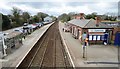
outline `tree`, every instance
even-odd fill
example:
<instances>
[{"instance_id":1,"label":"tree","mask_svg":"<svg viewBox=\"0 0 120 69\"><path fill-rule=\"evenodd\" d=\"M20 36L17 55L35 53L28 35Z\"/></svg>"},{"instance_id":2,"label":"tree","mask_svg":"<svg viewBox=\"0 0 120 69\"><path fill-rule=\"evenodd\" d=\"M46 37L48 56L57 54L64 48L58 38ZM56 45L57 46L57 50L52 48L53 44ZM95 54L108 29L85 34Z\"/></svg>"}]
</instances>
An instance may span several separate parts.
<instances>
[{"instance_id":1,"label":"tree","mask_svg":"<svg viewBox=\"0 0 120 69\"><path fill-rule=\"evenodd\" d=\"M33 22L36 23L40 22L39 21L39 18L36 14L33 18Z\"/></svg>"},{"instance_id":2,"label":"tree","mask_svg":"<svg viewBox=\"0 0 120 69\"><path fill-rule=\"evenodd\" d=\"M6 30L11 28L11 24L10 20L7 15L3 15L2 13L2 22L3 20L2 25L2 30Z\"/></svg>"},{"instance_id":3,"label":"tree","mask_svg":"<svg viewBox=\"0 0 120 69\"><path fill-rule=\"evenodd\" d=\"M87 19L91 19L92 17L91 13L90 15L89 13L88 16L87 14L85 18Z\"/></svg>"},{"instance_id":4,"label":"tree","mask_svg":"<svg viewBox=\"0 0 120 69\"><path fill-rule=\"evenodd\" d=\"M44 21L44 18L48 16L48 14L42 12L38 12L37 15L38 18L42 20L38 20L40 21Z\"/></svg>"},{"instance_id":5,"label":"tree","mask_svg":"<svg viewBox=\"0 0 120 69\"><path fill-rule=\"evenodd\" d=\"M70 12L71 13L68 13L69 18L70 16L70 20L75 18L72 17L75 16L75 12Z\"/></svg>"},{"instance_id":6,"label":"tree","mask_svg":"<svg viewBox=\"0 0 120 69\"><path fill-rule=\"evenodd\" d=\"M23 11L22 16L24 23L28 22L29 18L30 18L30 14L28 12L24 12Z\"/></svg>"},{"instance_id":7,"label":"tree","mask_svg":"<svg viewBox=\"0 0 120 69\"><path fill-rule=\"evenodd\" d=\"M22 22L20 20L20 16L21 18L20 13L21 15L21 10L15 7L13 7L12 12L13 17L13 21L15 25L13 26L17 27L22 25Z\"/></svg>"},{"instance_id":8,"label":"tree","mask_svg":"<svg viewBox=\"0 0 120 69\"><path fill-rule=\"evenodd\" d=\"M87 17L84 18L88 19L92 19L90 18L94 19L95 19L95 18L97 15L97 13L95 12L92 13L85 16Z\"/></svg>"},{"instance_id":9,"label":"tree","mask_svg":"<svg viewBox=\"0 0 120 69\"><path fill-rule=\"evenodd\" d=\"M57 18L55 16L50 16L54 22Z\"/></svg>"},{"instance_id":10,"label":"tree","mask_svg":"<svg viewBox=\"0 0 120 69\"><path fill-rule=\"evenodd\" d=\"M70 20L71 19L69 15L65 13L64 13L57 18L63 22L66 22Z\"/></svg>"}]
</instances>

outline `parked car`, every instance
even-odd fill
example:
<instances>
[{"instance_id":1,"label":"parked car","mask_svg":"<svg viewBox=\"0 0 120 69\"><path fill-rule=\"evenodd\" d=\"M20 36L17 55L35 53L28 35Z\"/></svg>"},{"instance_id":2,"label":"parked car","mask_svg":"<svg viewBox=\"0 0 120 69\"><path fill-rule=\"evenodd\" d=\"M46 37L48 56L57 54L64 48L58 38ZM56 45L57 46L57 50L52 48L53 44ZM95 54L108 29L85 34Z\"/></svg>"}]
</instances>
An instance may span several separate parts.
<instances>
[{"instance_id":1,"label":"parked car","mask_svg":"<svg viewBox=\"0 0 120 69\"><path fill-rule=\"evenodd\" d=\"M39 23L42 27L44 24L43 22L39 22Z\"/></svg>"},{"instance_id":2,"label":"parked car","mask_svg":"<svg viewBox=\"0 0 120 69\"><path fill-rule=\"evenodd\" d=\"M36 29L38 28L38 25L36 24L32 24L32 27Z\"/></svg>"},{"instance_id":3,"label":"parked car","mask_svg":"<svg viewBox=\"0 0 120 69\"><path fill-rule=\"evenodd\" d=\"M13 30L13 31L17 31L23 33L23 29L21 28L16 28L14 29Z\"/></svg>"},{"instance_id":4,"label":"parked car","mask_svg":"<svg viewBox=\"0 0 120 69\"><path fill-rule=\"evenodd\" d=\"M38 25L36 26L40 28L42 26L41 23L35 23Z\"/></svg>"},{"instance_id":5,"label":"parked car","mask_svg":"<svg viewBox=\"0 0 120 69\"><path fill-rule=\"evenodd\" d=\"M28 24L29 23L24 23L24 26L27 26Z\"/></svg>"},{"instance_id":6,"label":"parked car","mask_svg":"<svg viewBox=\"0 0 120 69\"><path fill-rule=\"evenodd\" d=\"M29 23L24 23L23 28L24 29L28 29L28 26L27 28L28 24Z\"/></svg>"}]
</instances>

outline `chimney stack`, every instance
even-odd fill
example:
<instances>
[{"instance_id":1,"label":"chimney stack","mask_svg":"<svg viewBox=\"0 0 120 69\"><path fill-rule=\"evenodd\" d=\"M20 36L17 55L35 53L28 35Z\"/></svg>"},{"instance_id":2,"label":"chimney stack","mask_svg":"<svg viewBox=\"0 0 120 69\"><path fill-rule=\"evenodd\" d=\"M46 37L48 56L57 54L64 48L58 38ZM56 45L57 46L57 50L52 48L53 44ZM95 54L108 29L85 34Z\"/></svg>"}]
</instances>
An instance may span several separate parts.
<instances>
[{"instance_id":1,"label":"chimney stack","mask_svg":"<svg viewBox=\"0 0 120 69\"><path fill-rule=\"evenodd\" d=\"M86 19L84 17L84 13L80 13L80 19Z\"/></svg>"},{"instance_id":2,"label":"chimney stack","mask_svg":"<svg viewBox=\"0 0 120 69\"><path fill-rule=\"evenodd\" d=\"M73 18L78 19L86 19L84 17L84 13L78 13L80 14L75 14L75 17Z\"/></svg>"},{"instance_id":3,"label":"chimney stack","mask_svg":"<svg viewBox=\"0 0 120 69\"><path fill-rule=\"evenodd\" d=\"M76 15L76 19L80 19L80 17L77 13Z\"/></svg>"},{"instance_id":4,"label":"chimney stack","mask_svg":"<svg viewBox=\"0 0 120 69\"><path fill-rule=\"evenodd\" d=\"M101 18L99 17L95 17L96 20L95 23L98 28L100 21L101 23Z\"/></svg>"}]
</instances>

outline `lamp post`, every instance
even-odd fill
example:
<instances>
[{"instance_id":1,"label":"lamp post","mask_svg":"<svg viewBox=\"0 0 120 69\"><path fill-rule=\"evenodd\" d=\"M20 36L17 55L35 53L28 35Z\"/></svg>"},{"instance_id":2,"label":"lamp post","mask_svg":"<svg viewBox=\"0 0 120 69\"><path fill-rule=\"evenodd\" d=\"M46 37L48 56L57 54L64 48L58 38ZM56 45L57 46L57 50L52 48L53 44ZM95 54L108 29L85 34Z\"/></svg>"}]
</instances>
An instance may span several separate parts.
<instances>
[{"instance_id":1,"label":"lamp post","mask_svg":"<svg viewBox=\"0 0 120 69\"><path fill-rule=\"evenodd\" d=\"M2 58L3 58L7 55L6 51L7 47L5 44L5 34L1 32L0 31L0 35L2 46L1 44L2 48L2 54L3 54Z\"/></svg>"},{"instance_id":2,"label":"lamp post","mask_svg":"<svg viewBox=\"0 0 120 69\"><path fill-rule=\"evenodd\" d=\"M5 35L4 33L2 38L3 50L3 56L5 57L7 55L6 52L7 46L5 44Z\"/></svg>"}]
</instances>

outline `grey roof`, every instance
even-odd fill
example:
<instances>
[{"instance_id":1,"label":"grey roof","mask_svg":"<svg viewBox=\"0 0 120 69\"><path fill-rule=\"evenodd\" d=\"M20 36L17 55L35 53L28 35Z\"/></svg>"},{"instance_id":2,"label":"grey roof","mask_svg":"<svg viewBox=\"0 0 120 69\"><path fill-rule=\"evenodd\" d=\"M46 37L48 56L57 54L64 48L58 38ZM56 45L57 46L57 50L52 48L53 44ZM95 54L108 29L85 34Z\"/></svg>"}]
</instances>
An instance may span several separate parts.
<instances>
[{"instance_id":1,"label":"grey roof","mask_svg":"<svg viewBox=\"0 0 120 69\"><path fill-rule=\"evenodd\" d=\"M82 28L113 28L109 26L101 23L100 22L98 27L96 27L95 20L93 19L80 19L82 20L78 19L75 19L71 20L67 23L73 24Z\"/></svg>"},{"instance_id":2,"label":"grey roof","mask_svg":"<svg viewBox=\"0 0 120 69\"><path fill-rule=\"evenodd\" d=\"M77 26L83 27L91 20L84 19L80 20L78 19L74 19L68 22Z\"/></svg>"},{"instance_id":3,"label":"grey roof","mask_svg":"<svg viewBox=\"0 0 120 69\"><path fill-rule=\"evenodd\" d=\"M48 16L43 19L53 19L49 16Z\"/></svg>"}]
</instances>

